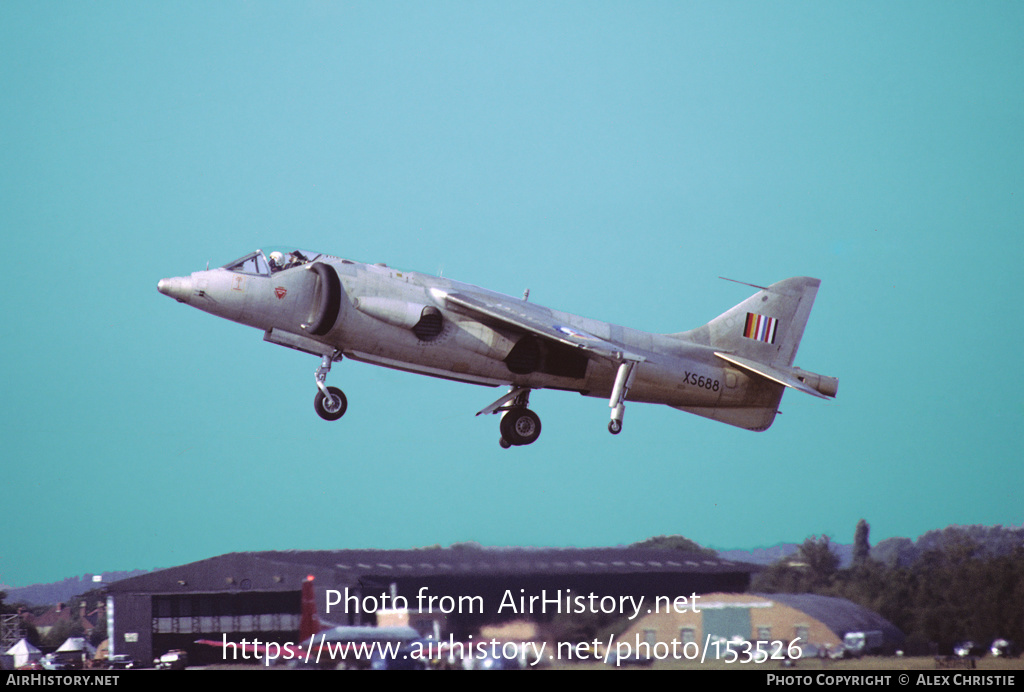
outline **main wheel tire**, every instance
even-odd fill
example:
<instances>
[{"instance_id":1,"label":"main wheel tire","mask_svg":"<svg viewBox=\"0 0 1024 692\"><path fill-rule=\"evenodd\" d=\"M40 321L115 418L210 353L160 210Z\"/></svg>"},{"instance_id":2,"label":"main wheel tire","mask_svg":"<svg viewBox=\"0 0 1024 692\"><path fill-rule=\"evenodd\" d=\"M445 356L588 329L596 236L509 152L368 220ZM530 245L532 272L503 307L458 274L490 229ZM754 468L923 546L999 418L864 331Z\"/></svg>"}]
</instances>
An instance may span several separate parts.
<instances>
[{"instance_id":1,"label":"main wheel tire","mask_svg":"<svg viewBox=\"0 0 1024 692\"><path fill-rule=\"evenodd\" d=\"M501 437L514 445L521 446L531 444L537 440L541 431L541 423L539 417L529 409L519 407L511 409L503 415L500 424Z\"/></svg>"},{"instance_id":2,"label":"main wheel tire","mask_svg":"<svg viewBox=\"0 0 1024 692\"><path fill-rule=\"evenodd\" d=\"M318 389L314 402L314 406L317 413L323 420L333 421L342 417L345 413L347 409L347 399L343 392L339 388L333 387L327 387L328 391L331 395L331 399L329 401L323 392Z\"/></svg>"},{"instance_id":3,"label":"main wheel tire","mask_svg":"<svg viewBox=\"0 0 1024 692\"><path fill-rule=\"evenodd\" d=\"M622 425L621 421L611 420L608 426L609 432L614 435L616 435L620 433L622 429Z\"/></svg>"}]
</instances>

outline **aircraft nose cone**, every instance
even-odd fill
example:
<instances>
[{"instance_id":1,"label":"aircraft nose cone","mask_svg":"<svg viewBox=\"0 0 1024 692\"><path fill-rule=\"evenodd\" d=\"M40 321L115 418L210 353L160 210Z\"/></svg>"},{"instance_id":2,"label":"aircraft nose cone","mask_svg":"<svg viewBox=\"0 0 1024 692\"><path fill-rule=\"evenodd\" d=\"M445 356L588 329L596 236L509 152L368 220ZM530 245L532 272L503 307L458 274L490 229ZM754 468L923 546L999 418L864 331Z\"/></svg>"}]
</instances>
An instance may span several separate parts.
<instances>
[{"instance_id":1,"label":"aircraft nose cone","mask_svg":"<svg viewBox=\"0 0 1024 692\"><path fill-rule=\"evenodd\" d=\"M181 302L187 303L192 293L192 281L190 277L175 277L161 279L158 283L158 291Z\"/></svg>"}]
</instances>

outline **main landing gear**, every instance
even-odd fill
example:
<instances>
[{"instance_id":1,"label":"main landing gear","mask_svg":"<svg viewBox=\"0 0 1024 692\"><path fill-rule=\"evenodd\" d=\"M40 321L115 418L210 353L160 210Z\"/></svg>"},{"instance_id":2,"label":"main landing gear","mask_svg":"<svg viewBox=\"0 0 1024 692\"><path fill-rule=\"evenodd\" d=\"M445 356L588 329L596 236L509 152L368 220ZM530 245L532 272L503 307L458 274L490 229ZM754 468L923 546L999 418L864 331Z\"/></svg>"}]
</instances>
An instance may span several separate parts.
<instances>
[{"instance_id":1,"label":"main landing gear","mask_svg":"<svg viewBox=\"0 0 1024 692\"><path fill-rule=\"evenodd\" d=\"M499 443L504 449L514 445L519 446L531 444L539 437L541 430L541 423L537 414L522 405L515 405L503 414L500 423L501 436Z\"/></svg>"},{"instance_id":2,"label":"main landing gear","mask_svg":"<svg viewBox=\"0 0 1024 692\"><path fill-rule=\"evenodd\" d=\"M537 440L541 431L540 417L528 408L530 388L513 386L507 394L489 406L477 413L476 415L503 412L499 427L501 434L499 441L501 447L507 449L513 446L523 446L531 444Z\"/></svg>"},{"instance_id":3,"label":"main landing gear","mask_svg":"<svg viewBox=\"0 0 1024 692\"><path fill-rule=\"evenodd\" d=\"M341 361L341 354L336 350L329 356L324 354L320 365L315 374L318 391L314 400L314 407L318 415L325 420L332 421L340 419L345 413L347 409L347 399L342 390L336 387L326 386L325 379L331 368L333 361Z\"/></svg>"},{"instance_id":4,"label":"main landing gear","mask_svg":"<svg viewBox=\"0 0 1024 692\"><path fill-rule=\"evenodd\" d=\"M531 444L537 440L541 431L540 417L528 408L530 388L512 385L508 393L489 406L480 411L475 415L502 413L500 425L501 436L499 442L501 447L507 449L513 446L523 446ZM609 401L611 417L608 427L610 434L617 435L622 431L626 398L634 380L639 360L621 359L619 363Z\"/></svg>"}]
</instances>

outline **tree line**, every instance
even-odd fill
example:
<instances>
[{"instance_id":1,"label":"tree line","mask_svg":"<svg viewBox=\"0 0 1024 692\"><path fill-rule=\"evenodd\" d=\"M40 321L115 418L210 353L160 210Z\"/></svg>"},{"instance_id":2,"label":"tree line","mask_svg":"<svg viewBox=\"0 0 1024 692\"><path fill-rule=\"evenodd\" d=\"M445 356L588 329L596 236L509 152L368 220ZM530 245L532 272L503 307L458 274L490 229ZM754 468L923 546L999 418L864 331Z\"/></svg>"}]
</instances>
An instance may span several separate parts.
<instances>
[{"instance_id":1,"label":"tree line","mask_svg":"<svg viewBox=\"0 0 1024 692\"><path fill-rule=\"evenodd\" d=\"M855 536L853 564L843 569L828 536L808 538L794 555L774 563L753 578L750 590L757 593L813 593L844 598L877 612L906 634L905 651L911 655L950 653L955 643L969 640L985 648L998 637L1024 644L1024 546L1017 531L994 550L992 541L978 541L980 527L954 527L931 533L912 550L886 554L884 562L868 546L868 524L862 520Z\"/></svg>"}]
</instances>

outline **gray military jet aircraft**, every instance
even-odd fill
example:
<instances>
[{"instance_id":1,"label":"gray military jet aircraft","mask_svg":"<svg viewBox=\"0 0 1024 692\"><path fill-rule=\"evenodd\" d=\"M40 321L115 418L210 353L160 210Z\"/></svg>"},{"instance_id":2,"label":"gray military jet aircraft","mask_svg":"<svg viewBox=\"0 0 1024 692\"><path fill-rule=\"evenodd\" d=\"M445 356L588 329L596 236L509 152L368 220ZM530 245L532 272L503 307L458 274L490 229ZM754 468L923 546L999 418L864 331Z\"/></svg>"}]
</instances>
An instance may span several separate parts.
<instances>
[{"instance_id":1,"label":"gray military jet aircraft","mask_svg":"<svg viewBox=\"0 0 1024 692\"><path fill-rule=\"evenodd\" d=\"M610 433L621 432L626 400L662 404L749 430L761 431L771 426L786 386L824 399L835 397L839 380L791 366L821 281L806 277L790 278L760 289L757 293L700 328L673 334L653 334L556 311L519 299L447 279L305 251L256 251L222 267L159 281L159 292L215 315L263 330L264 340L321 357L316 379L315 411L325 420L339 420L348 408L344 392L324 382L333 364L345 357L387 367L474 384L509 387L509 392L476 414L500 414L501 446L528 445L536 441L542 429L539 417L527 407L532 389L561 389L610 400Z\"/></svg>"}]
</instances>

